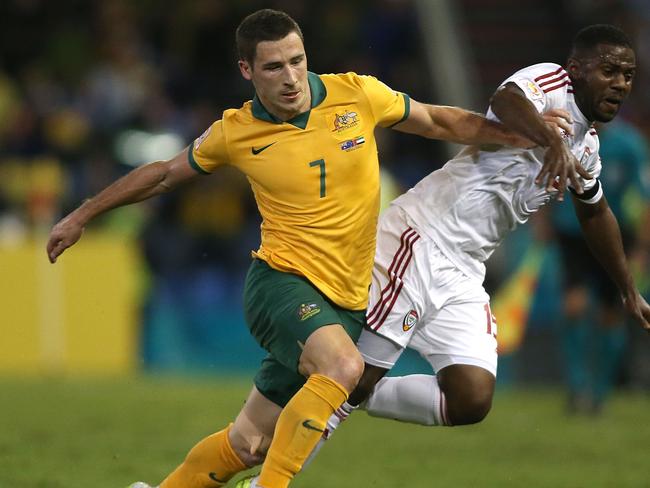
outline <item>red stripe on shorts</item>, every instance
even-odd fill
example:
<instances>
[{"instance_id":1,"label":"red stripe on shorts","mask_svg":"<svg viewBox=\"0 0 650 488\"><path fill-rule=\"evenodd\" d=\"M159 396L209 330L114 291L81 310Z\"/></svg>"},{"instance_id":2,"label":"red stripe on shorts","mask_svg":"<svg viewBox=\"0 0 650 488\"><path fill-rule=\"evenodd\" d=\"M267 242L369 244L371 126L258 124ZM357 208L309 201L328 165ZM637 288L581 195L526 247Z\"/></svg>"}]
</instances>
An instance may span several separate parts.
<instances>
[{"instance_id":1,"label":"red stripe on shorts","mask_svg":"<svg viewBox=\"0 0 650 488\"><path fill-rule=\"evenodd\" d=\"M400 238L400 246L394 256L387 274L390 276L395 266L402 262L404 256L408 249L408 241L412 236L416 235L415 231L412 228L408 227L402 234ZM389 291L392 279L381 292L380 297L378 301L373 308L367 315L367 319L371 319L378 310L382 303L385 294Z\"/></svg>"},{"instance_id":2,"label":"red stripe on shorts","mask_svg":"<svg viewBox=\"0 0 650 488\"><path fill-rule=\"evenodd\" d=\"M409 264L413 254L413 245L421 238L415 231L406 238L407 246L401 254L389 283L382 291L380 298L381 307L377 308L377 304L373 309L373 317L368 317L367 325L376 331L381 327L390 312L400 293L403 286L403 281L395 288L398 279L401 280ZM390 290L389 295L382 299L385 291ZM397 254L393 261L395 262Z\"/></svg>"}]
</instances>

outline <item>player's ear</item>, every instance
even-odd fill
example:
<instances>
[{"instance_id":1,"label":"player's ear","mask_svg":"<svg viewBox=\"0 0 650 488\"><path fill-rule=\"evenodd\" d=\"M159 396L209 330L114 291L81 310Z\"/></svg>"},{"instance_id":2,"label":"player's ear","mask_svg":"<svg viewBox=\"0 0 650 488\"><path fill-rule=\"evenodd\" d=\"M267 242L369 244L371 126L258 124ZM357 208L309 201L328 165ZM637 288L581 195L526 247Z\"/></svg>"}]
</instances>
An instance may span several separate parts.
<instances>
[{"instance_id":1,"label":"player's ear","mask_svg":"<svg viewBox=\"0 0 650 488\"><path fill-rule=\"evenodd\" d=\"M241 74L243 78L250 81L252 78L252 67L248 61L244 60L238 60L238 65L240 69Z\"/></svg>"},{"instance_id":2,"label":"player's ear","mask_svg":"<svg viewBox=\"0 0 650 488\"><path fill-rule=\"evenodd\" d=\"M573 57L569 57L567 61L567 65L566 67L567 71L572 79L578 79L582 77L582 64L579 59Z\"/></svg>"}]
</instances>

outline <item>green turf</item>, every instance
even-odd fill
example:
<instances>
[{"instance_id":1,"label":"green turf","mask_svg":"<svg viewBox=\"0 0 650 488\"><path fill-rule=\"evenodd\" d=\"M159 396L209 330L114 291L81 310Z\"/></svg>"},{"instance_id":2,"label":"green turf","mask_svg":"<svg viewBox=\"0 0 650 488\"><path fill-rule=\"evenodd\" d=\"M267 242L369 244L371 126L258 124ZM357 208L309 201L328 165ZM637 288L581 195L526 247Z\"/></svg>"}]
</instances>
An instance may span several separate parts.
<instances>
[{"instance_id":1,"label":"green turf","mask_svg":"<svg viewBox=\"0 0 650 488\"><path fill-rule=\"evenodd\" d=\"M297 488L344 487L377 488L399 487L414 488L448 487L551 488L631 488L650 487L650 462L647 455L650 438L648 415L650 400L646 394L618 394L600 417L568 418L563 413L560 391L525 391L498 391L492 413L481 425L458 428L429 428L370 418L363 413L357 414L336 433L314 464L291 485ZM220 379L135 378L127 380L0 380L0 488L87 488L122 487L137 479L158 482L179 461L196 440L222 427L239 409L248 389L246 382Z\"/></svg>"}]
</instances>

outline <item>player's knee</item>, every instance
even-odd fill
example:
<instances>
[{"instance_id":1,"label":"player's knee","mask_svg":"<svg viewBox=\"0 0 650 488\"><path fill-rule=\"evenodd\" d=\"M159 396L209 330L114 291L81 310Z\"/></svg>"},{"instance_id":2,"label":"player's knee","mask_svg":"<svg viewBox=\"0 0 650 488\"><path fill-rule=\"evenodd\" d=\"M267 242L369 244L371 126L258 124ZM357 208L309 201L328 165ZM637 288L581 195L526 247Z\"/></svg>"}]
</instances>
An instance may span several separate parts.
<instances>
[{"instance_id":1,"label":"player's knee","mask_svg":"<svg viewBox=\"0 0 650 488\"><path fill-rule=\"evenodd\" d=\"M310 335L306 342L300 357L298 371L307 377L313 374L320 374L328 377L337 382L349 392L356 386L363 372L364 362L355 344L340 325L335 324L330 326L322 327Z\"/></svg>"},{"instance_id":2,"label":"player's knee","mask_svg":"<svg viewBox=\"0 0 650 488\"><path fill-rule=\"evenodd\" d=\"M466 396L460 401L448 402L448 415L453 425L467 425L481 422L488 414L491 409L492 403L492 393L487 391L481 393L477 392L472 395Z\"/></svg>"},{"instance_id":3,"label":"player's knee","mask_svg":"<svg viewBox=\"0 0 650 488\"><path fill-rule=\"evenodd\" d=\"M330 368L328 368L329 372L328 376L335 380L343 386L349 391L352 391L357 385L363 373L364 364L363 360L359 354L349 355L341 354L332 359Z\"/></svg>"}]
</instances>

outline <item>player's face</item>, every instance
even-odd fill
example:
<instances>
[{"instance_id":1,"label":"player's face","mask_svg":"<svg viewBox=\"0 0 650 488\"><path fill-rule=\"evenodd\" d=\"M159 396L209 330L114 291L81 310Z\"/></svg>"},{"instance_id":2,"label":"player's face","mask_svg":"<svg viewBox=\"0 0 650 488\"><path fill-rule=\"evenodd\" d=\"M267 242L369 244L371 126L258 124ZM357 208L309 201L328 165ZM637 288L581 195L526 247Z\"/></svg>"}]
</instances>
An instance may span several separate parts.
<instances>
[{"instance_id":1,"label":"player's face","mask_svg":"<svg viewBox=\"0 0 650 488\"><path fill-rule=\"evenodd\" d=\"M583 114L591 121L608 122L616 116L624 99L629 95L636 69L635 55L633 50L627 47L604 44L599 44L590 54L578 59L570 59L568 65L574 88L576 101Z\"/></svg>"},{"instance_id":2,"label":"player's face","mask_svg":"<svg viewBox=\"0 0 650 488\"><path fill-rule=\"evenodd\" d=\"M255 60L252 64L243 60L239 61L240 70L244 78L252 81L258 97L266 109L275 116L282 120L288 120L310 109L311 97L307 74L307 60L303 43L298 34L293 32L278 41L264 41L257 44Z\"/></svg>"}]
</instances>

